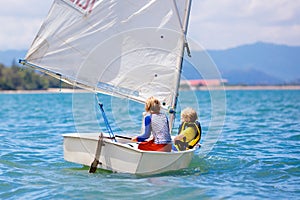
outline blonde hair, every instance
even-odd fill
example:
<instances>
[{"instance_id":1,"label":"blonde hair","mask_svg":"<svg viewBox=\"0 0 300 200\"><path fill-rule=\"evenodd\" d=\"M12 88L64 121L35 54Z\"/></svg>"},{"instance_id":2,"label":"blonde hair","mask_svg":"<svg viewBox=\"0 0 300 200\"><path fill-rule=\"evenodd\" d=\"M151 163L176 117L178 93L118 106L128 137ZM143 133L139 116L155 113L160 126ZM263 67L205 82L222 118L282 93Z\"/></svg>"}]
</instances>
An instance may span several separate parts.
<instances>
[{"instance_id":1,"label":"blonde hair","mask_svg":"<svg viewBox=\"0 0 300 200\"><path fill-rule=\"evenodd\" d=\"M149 112L159 112L160 110L160 101L152 96L153 97L149 97L146 101L145 106L145 111L147 112L151 111Z\"/></svg>"},{"instance_id":2,"label":"blonde hair","mask_svg":"<svg viewBox=\"0 0 300 200\"><path fill-rule=\"evenodd\" d=\"M185 122L195 122L198 118L197 114L195 110L189 107L187 109L186 107L183 111L182 109L181 115L181 119Z\"/></svg>"}]
</instances>

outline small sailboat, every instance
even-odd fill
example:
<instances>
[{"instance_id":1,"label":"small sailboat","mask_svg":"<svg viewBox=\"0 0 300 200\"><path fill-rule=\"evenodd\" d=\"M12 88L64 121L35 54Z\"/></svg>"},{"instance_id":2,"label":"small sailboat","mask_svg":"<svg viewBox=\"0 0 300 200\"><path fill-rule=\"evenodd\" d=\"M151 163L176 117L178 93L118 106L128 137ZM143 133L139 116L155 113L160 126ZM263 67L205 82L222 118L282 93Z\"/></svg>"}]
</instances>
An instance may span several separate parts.
<instances>
[{"instance_id":1,"label":"small sailboat","mask_svg":"<svg viewBox=\"0 0 300 200\"><path fill-rule=\"evenodd\" d=\"M170 111L170 123L172 127L175 116L184 52L189 52L186 36L191 5L191 0L64 0L54 0L48 15L33 42L24 60L20 60L21 64L31 67L72 85L91 91L96 94L100 93L131 100L144 104L148 97L153 96L159 99L164 109ZM192 159L195 149L177 152L164 152L144 151L137 149L137 144L131 142L129 137L114 135L110 128L101 104L99 104L109 130L108 133L76 133L64 134L64 158L68 161L85 165L91 166L90 171L94 171L97 167L117 172L147 175L182 169L188 167Z\"/></svg>"}]
</instances>

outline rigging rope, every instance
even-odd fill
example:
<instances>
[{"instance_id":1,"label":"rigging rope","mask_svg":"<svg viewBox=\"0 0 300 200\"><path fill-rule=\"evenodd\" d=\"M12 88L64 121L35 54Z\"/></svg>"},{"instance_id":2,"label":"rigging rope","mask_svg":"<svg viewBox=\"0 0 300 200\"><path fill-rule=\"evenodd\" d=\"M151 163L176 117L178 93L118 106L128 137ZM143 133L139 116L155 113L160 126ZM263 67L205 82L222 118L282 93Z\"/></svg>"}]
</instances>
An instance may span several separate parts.
<instances>
[{"instance_id":1,"label":"rigging rope","mask_svg":"<svg viewBox=\"0 0 300 200\"><path fill-rule=\"evenodd\" d=\"M105 112L103 108L103 104L100 102L98 97L97 94L95 94L96 98L102 114L102 116L104 120L106 127L107 130L109 134L110 138L116 142L117 142L114 135L109 123L106 116Z\"/></svg>"}]
</instances>

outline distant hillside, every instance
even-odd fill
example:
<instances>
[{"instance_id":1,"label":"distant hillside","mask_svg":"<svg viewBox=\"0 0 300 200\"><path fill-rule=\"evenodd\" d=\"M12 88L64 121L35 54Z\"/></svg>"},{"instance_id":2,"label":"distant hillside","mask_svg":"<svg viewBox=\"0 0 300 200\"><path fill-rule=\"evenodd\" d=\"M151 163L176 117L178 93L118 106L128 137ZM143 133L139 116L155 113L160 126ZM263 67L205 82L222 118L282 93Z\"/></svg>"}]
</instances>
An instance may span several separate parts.
<instances>
[{"instance_id":1,"label":"distant hillside","mask_svg":"<svg viewBox=\"0 0 300 200\"><path fill-rule=\"evenodd\" d=\"M289 46L264 43L255 43L255 44L240 46L235 48L219 51L208 51L208 52L216 64L222 74L223 78L228 79L229 83L235 84L239 83L248 84L275 84L297 82L300 78L300 47L293 47Z\"/></svg>"},{"instance_id":2,"label":"distant hillside","mask_svg":"<svg viewBox=\"0 0 300 200\"><path fill-rule=\"evenodd\" d=\"M278 45L260 42L253 44L245 45L225 50L208 50L207 52L211 57L217 66L221 74L223 79L227 79L229 84L248 84L252 85L259 84L273 84L296 83L300 84L300 46L295 47L283 45ZM6 66L11 66L14 61L17 62L19 58L25 58L26 51L12 51L0 51L0 63L2 63ZM188 63L184 63L183 76L188 79L199 79L199 73L191 68ZM200 59L204 52L192 52L192 56Z\"/></svg>"}]
</instances>

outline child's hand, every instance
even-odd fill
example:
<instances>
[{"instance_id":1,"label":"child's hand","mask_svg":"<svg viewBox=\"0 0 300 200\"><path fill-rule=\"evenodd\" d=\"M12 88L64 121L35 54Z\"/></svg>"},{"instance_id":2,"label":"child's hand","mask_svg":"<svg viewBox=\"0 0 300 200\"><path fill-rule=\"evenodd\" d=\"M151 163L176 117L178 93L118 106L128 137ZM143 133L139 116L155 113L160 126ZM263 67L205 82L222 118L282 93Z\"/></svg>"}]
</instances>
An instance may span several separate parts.
<instances>
[{"instance_id":1,"label":"child's hand","mask_svg":"<svg viewBox=\"0 0 300 200\"><path fill-rule=\"evenodd\" d=\"M138 142L137 137L133 137L131 140L131 141L136 142Z\"/></svg>"}]
</instances>

